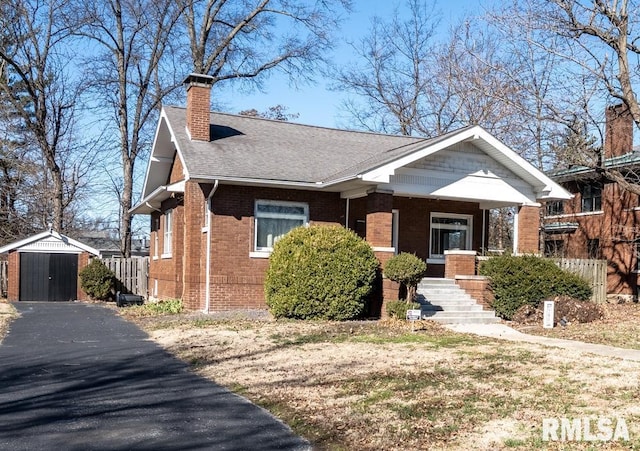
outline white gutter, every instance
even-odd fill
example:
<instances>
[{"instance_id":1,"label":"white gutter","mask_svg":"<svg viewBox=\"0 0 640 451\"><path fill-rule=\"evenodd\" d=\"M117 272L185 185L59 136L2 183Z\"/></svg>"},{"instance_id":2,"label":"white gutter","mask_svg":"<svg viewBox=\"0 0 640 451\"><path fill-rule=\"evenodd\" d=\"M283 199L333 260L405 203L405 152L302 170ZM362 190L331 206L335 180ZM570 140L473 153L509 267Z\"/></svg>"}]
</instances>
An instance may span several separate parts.
<instances>
[{"instance_id":1,"label":"white gutter","mask_svg":"<svg viewBox=\"0 0 640 451\"><path fill-rule=\"evenodd\" d=\"M212 198L218 187L219 181L216 179L213 187L207 197L207 203L206 214L208 215L207 222L207 231L206 235L207 239L206 252L206 274L205 281L206 285L205 290L205 306L204 313L209 313L210 307L210 290L211 256L211 233L212 223L210 203Z\"/></svg>"}]
</instances>

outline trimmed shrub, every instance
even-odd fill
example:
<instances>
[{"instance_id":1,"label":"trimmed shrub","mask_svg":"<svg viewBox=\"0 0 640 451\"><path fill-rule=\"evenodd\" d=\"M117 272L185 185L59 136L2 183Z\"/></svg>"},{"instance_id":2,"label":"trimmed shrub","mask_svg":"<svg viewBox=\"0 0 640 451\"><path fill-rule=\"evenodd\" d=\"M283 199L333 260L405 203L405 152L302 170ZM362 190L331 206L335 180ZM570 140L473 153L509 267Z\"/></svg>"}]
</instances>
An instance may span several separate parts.
<instances>
[{"instance_id":1,"label":"trimmed shrub","mask_svg":"<svg viewBox=\"0 0 640 451\"><path fill-rule=\"evenodd\" d=\"M82 290L93 299L100 300L108 300L112 295L115 289L116 278L114 273L105 266L103 262L98 259L94 258L89 264L79 272L80 281Z\"/></svg>"},{"instance_id":2,"label":"trimmed shrub","mask_svg":"<svg viewBox=\"0 0 640 451\"><path fill-rule=\"evenodd\" d=\"M386 310L390 318L406 319L406 314L407 310L412 309L420 309L421 305L415 302L407 302L399 300L397 301L391 301L387 302L386 306Z\"/></svg>"},{"instance_id":3,"label":"trimmed shrub","mask_svg":"<svg viewBox=\"0 0 640 451\"><path fill-rule=\"evenodd\" d=\"M480 267L480 274L490 277L494 296L492 307L500 317L510 320L516 311L523 305L529 305L536 309L542 300L558 296L567 296L580 300L588 300L592 294L592 289L584 279L572 273L562 270L551 260L530 255L524 256L506 256L494 257L482 263Z\"/></svg>"},{"instance_id":4,"label":"trimmed shrub","mask_svg":"<svg viewBox=\"0 0 640 451\"><path fill-rule=\"evenodd\" d=\"M347 320L358 318L364 313L367 297L372 290L379 264L370 245L351 231L339 226L313 226L295 228L277 242L270 257L265 283L265 292L266 302L272 314L276 317L307 319Z\"/></svg>"},{"instance_id":5,"label":"trimmed shrub","mask_svg":"<svg viewBox=\"0 0 640 451\"><path fill-rule=\"evenodd\" d=\"M413 254L404 252L390 258L384 266L384 275L391 280L400 283L402 288L404 289L401 293L401 300L414 300L416 289L418 284L424 275L427 267L425 262Z\"/></svg>"}]
</instances>

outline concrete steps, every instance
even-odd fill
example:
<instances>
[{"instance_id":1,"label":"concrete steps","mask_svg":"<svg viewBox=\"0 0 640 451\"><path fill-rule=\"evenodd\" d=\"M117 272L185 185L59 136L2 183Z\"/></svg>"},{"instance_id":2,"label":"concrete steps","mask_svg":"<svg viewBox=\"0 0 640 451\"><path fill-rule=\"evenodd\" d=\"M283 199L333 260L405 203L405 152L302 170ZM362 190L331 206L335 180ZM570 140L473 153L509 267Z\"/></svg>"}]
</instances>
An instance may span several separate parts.
<instances>
[{"instance_id":1,"label":"concrete steps","mask_svg":"<svg viewBox=\"0 0 640 451\"><path fill-rule=\"evenodd\" d=\"M419 284L417 288L417 301L421 304L422 318L448 324L485 324L496 323L500 321L493 311L486 310L457 285L454 280L425 278Z\"/></svg>"}]
</instances>

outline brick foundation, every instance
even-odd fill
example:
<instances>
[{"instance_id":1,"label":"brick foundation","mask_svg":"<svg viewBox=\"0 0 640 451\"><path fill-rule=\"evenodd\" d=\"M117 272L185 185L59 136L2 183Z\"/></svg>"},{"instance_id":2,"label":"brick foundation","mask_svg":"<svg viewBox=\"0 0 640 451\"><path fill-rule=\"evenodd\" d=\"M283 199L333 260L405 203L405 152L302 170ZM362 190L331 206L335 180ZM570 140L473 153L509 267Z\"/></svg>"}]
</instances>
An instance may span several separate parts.
<instances>
[{"instance_id":1,"label":"brick foundation","mask_svg":"<svg viewBox=\"0 0 640 451\"><path fill-rule=\"evenodd\" d=\"M459 286L476 301L483 306L484 309L490 309L494 299L493 293L490 287L490 282L489 278L482 276L458 276L454 278L456 283Z\"/></svg>"},{"instance_id":2,"label":"brick foundation","mask_svg":"<svg viewBox=\"0 0 640 451\"><path fill-rule=\"evenodd\" d=\"M444 278L453 279L457 276L473 276L476 272L476 257L477 253L474 251L450 250L445 252L445 271Z\"/></svg>"}]
</instances>

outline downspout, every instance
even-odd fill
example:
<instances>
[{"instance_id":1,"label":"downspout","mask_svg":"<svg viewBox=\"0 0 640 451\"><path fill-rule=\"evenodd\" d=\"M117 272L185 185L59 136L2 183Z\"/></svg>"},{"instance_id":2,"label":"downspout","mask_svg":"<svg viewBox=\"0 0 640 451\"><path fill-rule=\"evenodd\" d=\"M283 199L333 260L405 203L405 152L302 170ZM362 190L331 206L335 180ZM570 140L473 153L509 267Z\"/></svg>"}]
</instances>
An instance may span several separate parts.
<instances>
[{"instance_id":1,"label":"downspout","mask_svg":"<svg viewBox=\"0 0 640 451\"><path fill-rule=\"evenodd\" d=\"M206 214L208 215L207 222L208 226L206 235L207 239L206 252L206 274L205 281L206 285L205 290L205 306L204 313L209 313L210 307L210 284L211 262L211 231L212 227L211 208L211 200L218 187L219 181L216 179L212 188L207 198Z\"/></svg>"},{"instance_id":2,"label":"downspout","mask_svg":"<svg viewBox=\"0 0 640 451\"><path fill-rule=\"evenodd\" d=\"M482 209L482 214L483 218L482 225L482 243L481 241L482 256L486 256L486 245L485 241L486 237L485 238L486 220L486 209Z\"/></svg>"},{"instance_id":3,"label":"downspout","mask_svg":"<svg viewBox=\"0 0 640 451\"><path fill-rule=\"evenodd\" d=\"M348 229L349 229L349 217L350 199L348 198L346 198L346 202L345 221L345 228Z\"/></svg>"}]
</instances>

